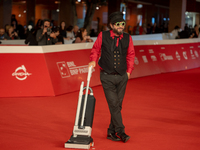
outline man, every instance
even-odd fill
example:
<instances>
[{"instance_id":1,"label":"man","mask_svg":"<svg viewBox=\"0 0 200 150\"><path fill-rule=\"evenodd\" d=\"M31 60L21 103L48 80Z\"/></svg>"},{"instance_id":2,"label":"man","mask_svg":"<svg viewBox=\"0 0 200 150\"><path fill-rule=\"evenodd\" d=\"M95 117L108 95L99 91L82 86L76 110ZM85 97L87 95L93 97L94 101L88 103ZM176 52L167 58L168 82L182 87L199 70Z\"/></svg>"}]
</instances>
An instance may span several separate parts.
<instances>
[{"instance_id":1,"label":"man","mask_svg":"<svg viewBox=\"0 0 200 150\"><path fill-rule=\"evenodd\" d=\"M124 96L127 82L133 69L134 59L135 55L133 43L131 36L128 34L123 32L125 27L125 22L123 18L123 14L120 12L113 12L109 17L111 30L101 32L93 46L90 56L90 61L89 66L96 67L96 62L99 59L98 64L99 64L101 72L100 73L100 78L104 91L105 95L109 108L111 116L111 121L107 133L107 139L110 139L114 141L120 141L127 142L130 137L125 133L121 115L122 103ZM102 54L99 60L100 53Z\"/></svg>"},{"instance_id":2,"label":"man","mask_svg":"<svg viewBox=\"0 0 200 150\"><path fill-rule=\"evenodd\" d=\"M38 43L38 45L50 45L55 44L58 40L55 34L55 33L52 32L50 26L50 20L46 19L45 21L44 19L43 29L39 29L37 32L36 37L36 39Z\"/></svg>"},{"instance_id":3,"label":"man","mask_svg":"<svg viewBox=\"0 0 200 150\"><path fill-rule=\"evenodd\" d=\"M74 37L76 37L78 32L79 28L76 24L73 29Z\"/></svg>"},{"instance_id":4,"label":"man","mask_svg":"<svg viewBox=\"0 0 200 150\"><path fill-rule=\"evenodd\" d=\"M0 29L0 40L4 40L5 38L5 29L1 28Z\"/></svg>"}]
</instances>

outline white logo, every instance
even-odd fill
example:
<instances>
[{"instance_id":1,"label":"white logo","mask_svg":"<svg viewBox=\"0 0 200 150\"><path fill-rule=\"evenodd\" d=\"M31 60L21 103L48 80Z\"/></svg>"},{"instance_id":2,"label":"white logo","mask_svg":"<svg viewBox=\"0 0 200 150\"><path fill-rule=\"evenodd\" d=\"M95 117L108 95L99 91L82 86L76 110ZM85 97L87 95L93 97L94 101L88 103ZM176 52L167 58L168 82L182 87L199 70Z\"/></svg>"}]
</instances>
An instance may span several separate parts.
<instances>
[{"instance_id":1,"label":"white logo","mask_svg":"<svg viewBox=\"0 0 200 150\"><path fill-rule=\"evenodd\" d=\"M144 50L139 50L139 52L144 52Z\"/></svg>"},{"instance_id":2,"label":"white logo","mask_svg":"<svg viewBox=\"0 0 200 150\"><path fill-rule=\"evenodd\" d=\"M142 56L144 63L148 63L147 57L146 56Z\"/></svg>"},{"instance_id":3,"label":"white logo","mask_svg":"<svg viewBox=\"0 0 200 150\"><path fill-rule=\"evenodd\" d=\"M187 52L185 50L183 53L183 57L187 60L188 59L187 54Z\"/></svg>"},{"instance_id":4,"label":"white logo","mask_svg":"<svg viewBox=\"0 0 200 150\"><path fill-rule=\"evenodd\" d=\"M63 60L63 62L57 62L57 65L62 78L66 78L71 76L70 75L67 67L66 68L66 64Z\"/></svg>"},{"instance_id":5,"label":"white logo","mask_svg":"<svg viewBox=\"0 0 200 150\"><path fill-rule=\"evenodd\" d=\"M159 53L160 57L162 61L171 60L173 60L173 56L168 56L164 53Z\"/></svg>"},{"instance_id":6,"label":"white logo","mask_svg":"<svg viewBox=\"0 0 200 150\"><path fill-rule=\"evenodd\" d=\"M25 67L23 64L22 66L17 68L13 74L12 72L12 76L14 76L19 80L24 80L29 76L33 74L27 72Z\"/></svg>"},{"instance_id":7,"label":"white logo","mask_svg":"<svg viewBox=\"0 0 200 150\"><path fill-rule=\"evenodd\" d=\"M149 49L149 53L154 53L153 49Z\"/></svg>"},{"instance_id":8,"label":"white logo","mask_svg":"<svg viewBox=\"0 0 200 150\"><path fill-rule=\"evenodd\" d=\"M199 55L197 51L194 51L195 56L196 56L198 59Z\"/></svg>"},{"instance_id":9,"label":"white logo","mask_svg":"<svg viewBox=\"0 0 200 150\"><path fill-rule=\"evenodd\" d=\"M76 66L74 62L75 61L67 62L63 61L61 62L57 62L57 65L62 78L66 78L71 76L80 74L84 74L88 73L88 65L80 66ZM93 68L92 71L93 72L96 70Z\"/></svg>"},{"instance_id":10,"label":"white logo","mask_svg":"<svg viewBox=\"0 0 200 150\"><path fill-rule=\"evenodd\" d=\"M165 47L161 47L161 49L165 49Z\"/></svg>"},{"instance_id":11,"label":"white logo","mask_svg":"<svg viewBox=\"0 0 200 150\"><path fill-rule=\"evenodd\" d=\"M196 59L195 55L194 55L192 50L190 50L191 55L192 59Z\"/></svg>"},{"instance_id":12,"label":"white logo","mask_svg":"<svg viewBox=\"0 0 200 150\"><path fill-rule=\"evenodd\" d=\"M152 55L151 57L152 61L157 61L157 59L155 55Z\"/></svg>"},{"instance_id":13,"label":"white logo","mask_svg":"<svg viewBox=\"0 0 200 150\"><path fill-rule=\"evenodd\" d=\"M139 63L138 59L139 58L135 57L134 62L134 64L138 65Z\"/></svg>"},{"instance_id":14,"label":"white logo","mask_svg":"<svg viewBox=\"0 0 200 150\"><path fill-rule=\"evenodd\" d=\"M178 60L179 62L181 60L180 56L177 50L176 52L176 57Z\"/></svg>"}]
</instances>

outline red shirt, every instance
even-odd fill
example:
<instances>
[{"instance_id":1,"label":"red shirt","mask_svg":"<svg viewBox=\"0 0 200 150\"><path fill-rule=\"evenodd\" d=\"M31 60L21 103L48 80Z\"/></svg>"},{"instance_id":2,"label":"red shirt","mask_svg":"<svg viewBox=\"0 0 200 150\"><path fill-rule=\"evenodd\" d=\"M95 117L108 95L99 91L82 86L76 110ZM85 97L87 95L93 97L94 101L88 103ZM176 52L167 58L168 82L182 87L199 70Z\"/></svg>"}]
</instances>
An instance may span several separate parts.
<instances>
[{"instance_id":1,"label":"red shirt","mask_svg":"<svg viewBox=\"0 0 200 150\"><path fill-rule=\"evenodd\" d=\"M134 64L134 60L135 54L133 42L131 37L129 34L129 46L127 50L126 63L127 61L127 72L130 73L131 73L134 68L133 66ZM101 53L102 37L102 32L100 32L98 36L96 41L95 42L91 51L90 57L90 61L94 61L96 62L99 58L100 53ZM116 36L113 32L113 30L110 30L110 35L114 40L114 36ZM118 37L117 40L116 47L118 47L119 39ZM123 34L121 34L120 37L121 40L123 38Z\"/></svg>"}]
</instances>

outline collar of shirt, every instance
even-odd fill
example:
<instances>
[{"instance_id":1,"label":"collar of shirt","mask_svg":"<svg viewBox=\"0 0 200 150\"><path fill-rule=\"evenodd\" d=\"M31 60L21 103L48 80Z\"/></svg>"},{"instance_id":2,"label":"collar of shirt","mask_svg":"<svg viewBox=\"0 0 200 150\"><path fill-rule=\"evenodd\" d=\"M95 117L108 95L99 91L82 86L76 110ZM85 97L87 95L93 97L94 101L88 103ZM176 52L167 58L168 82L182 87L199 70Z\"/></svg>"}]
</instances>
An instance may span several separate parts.
<instances>
[{"instance_id":1,"label":"collar of shirt","mask_svg":"<svg viewBox=\"0 0 200 150\"><path fill-rule=\"evenodd\" d=\"M110 35L114 40L115 35L116 36L114 32L112 31L114 30L110 30ZM119 35L120 38L120 41L123 37L123 34Z\"/></svg>"}]
</instances>

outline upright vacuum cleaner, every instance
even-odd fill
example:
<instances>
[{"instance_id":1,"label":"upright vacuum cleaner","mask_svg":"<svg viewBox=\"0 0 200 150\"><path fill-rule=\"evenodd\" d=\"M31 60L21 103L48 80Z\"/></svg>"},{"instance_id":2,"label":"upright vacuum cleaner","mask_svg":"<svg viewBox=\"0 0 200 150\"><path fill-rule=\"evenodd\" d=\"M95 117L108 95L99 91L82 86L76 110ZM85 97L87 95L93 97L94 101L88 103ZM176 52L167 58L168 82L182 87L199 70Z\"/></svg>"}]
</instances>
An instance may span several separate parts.
<instances>
[{"instance_id":1,"label":"upright vacuum cleaner","mask_svg":"<svg viewBox=\"0 0 200 150\"><path fill-rule=\"evenodd\" d=\"M70 139L65 143L64 147L67 148L87 149L88 149L92 146L94 146L94 144L93 140L91 136L93 120L95 105L96 98L93 96L93 92L92 88L89 87L89 84L92 72L92 67L90 67L88 71L87 81L87 85L85 88L83 80L80 87L78 103L76 114L75 124L73 130L73 134L72 134ZM86 89L85 95L83 95L83 91ZM88 90L90 90L90 94L88 94Z\"/></svg>"}]
</instances>

